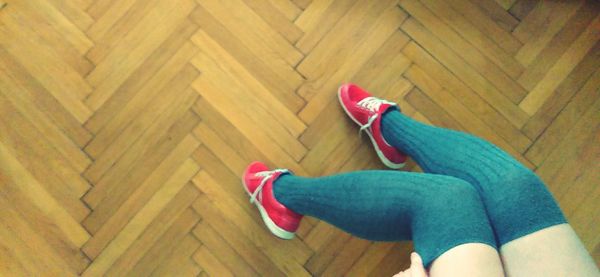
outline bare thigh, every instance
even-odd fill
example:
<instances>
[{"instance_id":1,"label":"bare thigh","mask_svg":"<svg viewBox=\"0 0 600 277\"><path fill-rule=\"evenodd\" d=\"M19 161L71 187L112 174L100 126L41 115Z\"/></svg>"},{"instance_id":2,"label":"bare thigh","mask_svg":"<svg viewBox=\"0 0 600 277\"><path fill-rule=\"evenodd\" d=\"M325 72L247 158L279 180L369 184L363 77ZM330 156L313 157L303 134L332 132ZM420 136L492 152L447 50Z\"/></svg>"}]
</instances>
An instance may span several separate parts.
<instances>
[{"instance_id":1,"label":"bare thigh","mask_svg":"<svg viewBox=\"0 0 600 277\"><path fill-rule=\"evenodd\" d=\"M500 250L500 254L502 259L507 276L600 276L600 274L593 260L572 228L569 224L561 224L540 230L512 241L502 246Z\"/></svg>"},{"instance_id":2,"label":"bare thigh","mask_svg":"<svg viewBox=\"0 0 600 277\"><path fill-rule=\"evenodd\" d=\"M429 271L429 275L433 277L438 276L484 276L489 277L500 276L504 276L501 260L496 249L488 245L480 243L467 243L455 247L447 251L435 260L430 267Z\"/></svg>"}]
</instances>

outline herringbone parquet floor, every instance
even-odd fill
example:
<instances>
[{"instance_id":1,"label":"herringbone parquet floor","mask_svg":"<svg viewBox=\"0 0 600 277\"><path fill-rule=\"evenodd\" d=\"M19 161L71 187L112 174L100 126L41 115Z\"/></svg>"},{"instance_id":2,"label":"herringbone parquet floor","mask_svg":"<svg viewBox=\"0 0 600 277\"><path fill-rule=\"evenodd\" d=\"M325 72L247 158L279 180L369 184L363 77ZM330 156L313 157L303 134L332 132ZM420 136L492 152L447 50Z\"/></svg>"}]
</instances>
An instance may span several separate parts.
<instances>
[{"instance_id":1,"label":"herringbone parquet floor","mask_svg":"<svg viewBox=\"0 0 600 277\"><path fill-rule=\"evenodd\" d=\"M374 243L358 239L315 219L307 217L294 241L277 240L267 232L239 183L239 175L248 162L259 159L309 177L381 166L369 145L336 104L335 91L341 82L354 81L379 95L399 102L404 112L421 121L477 134L496 144L536 171L546 182L596 261L600 261L600 5L598 1L468 0L226 0L0 0L0 248L0 275L5 276L125 276L281 276L285 275L388 276L405 267L411 246L407 243ZM419 170L412 163L407 170Z\"/></svg>"}]
</instances>

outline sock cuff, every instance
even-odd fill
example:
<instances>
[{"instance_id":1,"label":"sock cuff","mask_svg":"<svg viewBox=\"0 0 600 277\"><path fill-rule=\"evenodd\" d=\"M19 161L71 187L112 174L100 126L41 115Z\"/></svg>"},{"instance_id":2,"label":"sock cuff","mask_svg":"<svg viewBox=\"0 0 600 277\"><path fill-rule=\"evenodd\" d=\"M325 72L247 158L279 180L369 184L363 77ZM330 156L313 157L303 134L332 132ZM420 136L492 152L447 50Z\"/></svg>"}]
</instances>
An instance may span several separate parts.
<instances>
[{"instance_id":1,"label":"sock cuff","mask_svg":"<svg viewBox=\"0 0 600 277\"><path fill-rule=\"evenodd\" d=\"M422 258L424 267L427 268L438 258L443 254L450 250L463 244L476 243L488 245L496 250L499 250L496 244L488 239L476 237L470 238L464 238L460 240L454 241L446 245L442 248L439 248L429 252L423 251L418 250L420 249L415 249L419 254Z\"/></svg>"}]
</instances>

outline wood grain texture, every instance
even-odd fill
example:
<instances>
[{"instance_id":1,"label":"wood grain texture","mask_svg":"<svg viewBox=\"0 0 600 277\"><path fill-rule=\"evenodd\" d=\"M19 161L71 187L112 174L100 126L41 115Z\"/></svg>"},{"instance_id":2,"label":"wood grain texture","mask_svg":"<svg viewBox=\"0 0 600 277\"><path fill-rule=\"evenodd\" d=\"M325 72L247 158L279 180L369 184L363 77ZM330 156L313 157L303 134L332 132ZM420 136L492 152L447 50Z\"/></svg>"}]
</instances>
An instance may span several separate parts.
<instances>
[{"instance_id":1,"label":"wood grain texture","mask_svg":"<svg viewBox=\"0 0 600 277\"><path fill-rule=\"evenodd\" d=\"M409 265L410 242L386 243L364 241L315 218L304 218L295 240L283 241L271 236L238 180L248 162L260 160L273 167L288 168L301 176L319 176L358 170L384 168L367 140L356 136L357 128L338 106L335 91L342 82L355 82L381 97L398 102L403 112L421 122L474 134L489 140L538 173L546 183L596 262L600 265L600 191L598 187L600 154L600 9L598 1L464 0L359 0L242 0L228 1L206 0L0 0L0 238L0 276L390 276ZM404 170L422 171L412 160Z\"/></svg>"}]
</instances>

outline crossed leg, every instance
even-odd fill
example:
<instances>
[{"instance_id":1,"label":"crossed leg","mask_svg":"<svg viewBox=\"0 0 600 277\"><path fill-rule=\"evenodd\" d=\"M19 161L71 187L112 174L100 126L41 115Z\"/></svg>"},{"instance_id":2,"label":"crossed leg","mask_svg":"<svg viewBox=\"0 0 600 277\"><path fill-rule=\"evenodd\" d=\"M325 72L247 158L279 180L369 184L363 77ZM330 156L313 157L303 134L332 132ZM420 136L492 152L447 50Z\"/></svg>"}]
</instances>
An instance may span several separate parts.
<instances>
[{"instance_id":1,"label":"crossed leg","mask_svg":"<svg viewBox=\"0 0 600 277\"><path fill-rule=\"evenodd\" d=\"M381 103L371 97L366 108L378 114L371 113L363 119L361 130L378 121L377 116L381 116L381 132L386 143L410 155L428 174L385 171L358 172L318 178L306 178L283 174L270 186L275 199L290 209L300 214L315 216L357 236L372 240L413 240L416 249L422 256L432 275L500 276L505 272L511 275L543 275L561 273L582 276L596 276L598 271L576 235L568 224L556 202L541 180L532 172L502 150L488 142L468 134L422 124L407 117L392 108L383 114ZM267 179L262 180L259 191ZM500 247L502 258L497 254Z\"/></svg>"},{"instance_id":2,"label":"crossed leg","mask_svg":"<svg viewBox=\"0 0 600 277\"><path fill-rule=\"evenodd\" d=\"M497 240L506 273L511 276L598 276L598 270L577 236L564 217L556 202L543 183L535 174L502 150L490 143L474 136L456 131L430 126L417 122L405 116L395 109L385 114L382 120L383 135L390 144L408 154L427 172L447 175L465 180L475 187L481 196Z\"/></svg>"},{"instance_id":3,"label":"crossed leg","mask_svg":"<svg viewBox=\"0 0 600 277\"><path fill-rule=\"evenodd\" d=\"M494 235L478 192L467 182L450 176L393 171L359 171L318 178L307 178L287 174L279 177L273 184L274 197L282 204L300 214L313 216L328 222L356 236L375 241L394 241L413 240L416 251L421 255L425 266L430 268L430 276L503 276L503 268L497 251Z\"/></svg>"}]
</instances>

